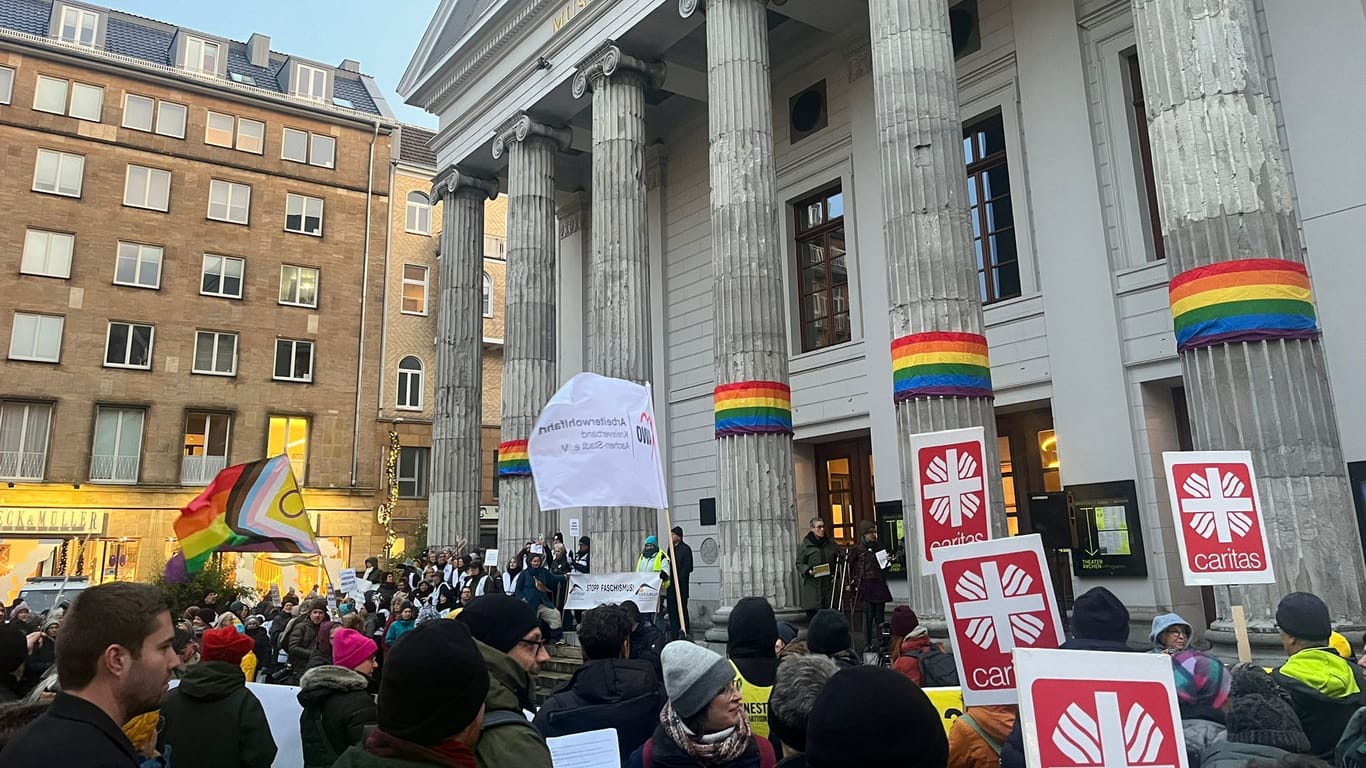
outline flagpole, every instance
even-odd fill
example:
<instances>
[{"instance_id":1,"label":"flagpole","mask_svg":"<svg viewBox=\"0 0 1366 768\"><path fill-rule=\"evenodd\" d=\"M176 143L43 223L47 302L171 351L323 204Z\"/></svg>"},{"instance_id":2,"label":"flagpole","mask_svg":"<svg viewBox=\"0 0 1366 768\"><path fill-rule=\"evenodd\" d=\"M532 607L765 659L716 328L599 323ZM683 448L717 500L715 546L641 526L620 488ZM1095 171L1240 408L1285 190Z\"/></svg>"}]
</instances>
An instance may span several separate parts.
<instances>
[{"instance_id":1,"label":"flagpole","mask_svg":"<svg viewBox=\"0 0 1366 768\"><path fill-rule=\"evenodd\" d=\"M671 516L667 502L662 509L665 520L665 528L669 531L668 548L674 597L681 633L687 634L687 619L681 596L681 587L674 544L672 540L672 531ZM662 462L662 432L656 419L653 406L653 391L651 383L645 382L647 393L647 403L650 409L651 424L655 432L656 457L656 476L660 499L666 499Z\"/></svg>"}]
</instances>

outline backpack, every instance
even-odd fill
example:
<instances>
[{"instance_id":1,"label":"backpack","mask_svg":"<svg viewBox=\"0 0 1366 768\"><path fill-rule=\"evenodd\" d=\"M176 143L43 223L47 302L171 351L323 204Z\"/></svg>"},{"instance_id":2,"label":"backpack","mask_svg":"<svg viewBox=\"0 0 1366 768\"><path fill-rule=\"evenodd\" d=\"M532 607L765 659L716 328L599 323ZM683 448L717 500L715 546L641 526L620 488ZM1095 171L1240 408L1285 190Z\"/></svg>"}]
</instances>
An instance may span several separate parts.
<instances>
[{"instance_id":1,"label":"backpack","mask_svg":"<svg viewBox=\"0 0 1366 768\"><path fill-rule=\"evenodd\" d=\"M482 724L483 731L502 726L519 724L535 730L534 726L521 713L504 710L486 711Z\"/></svg>"},{"instance_id":2,"label":"backpack","mask_svg":"<svg viewBox=\"0 0 1366 768\"><path fill-rule=\"evenodd\" d=\"M1001 743L990 737L980 725L970 714L964 713L958 719L967 723L997 756L1001 755L1003 746Z\"/></svg>"},{"instance_id":3,"label":"backpack","mask_svg":"<svg viewBox=\"0 0 1366 768\"><path fill-rule=\"evenodd\" d=\"M922 679L921 683L922 687L952 687L960 685L955 659L953 655L936 648L932 647L926 650L912 652L904 654L918 660Z\"/></svg>"},{"instance_id":4,"label":"backpack","mask_svg":"<svg viewBox=\"0 0 1366 768\"><path fill-rule=\"evenodd\" d=\"M1358 709L1352 716L1337 743L1335 751L1335 764L1341 768L1366 768L1366 707Z\"/></svg>"},{"instance_id":5,"label":"backpack","mask_svg":"<svg viewBox=\"0 0 1366 768\"><path fill-rule=\"evenodd\" d=\"M776 753L771 742L766 738L755 735L752 737L757 745L760 759L760 768L774 768L777 762ZM652 735L644 744L642 748L642 768L652 768L652 758L654 737Z\"/></svg>"}]
</instances>

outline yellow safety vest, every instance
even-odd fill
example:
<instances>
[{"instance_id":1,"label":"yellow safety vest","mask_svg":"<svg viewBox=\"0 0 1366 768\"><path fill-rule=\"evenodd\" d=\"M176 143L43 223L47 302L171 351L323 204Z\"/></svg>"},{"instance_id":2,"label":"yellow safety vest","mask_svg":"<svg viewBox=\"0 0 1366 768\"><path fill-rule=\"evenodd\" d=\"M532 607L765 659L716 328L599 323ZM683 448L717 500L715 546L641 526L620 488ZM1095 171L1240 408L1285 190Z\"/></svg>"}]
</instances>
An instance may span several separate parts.
<instances>
[{"instance_id":1,"label":"yellow safety vest","mask_svg":"<svg viewBox=\"0 0 1366 768\"><path fill-rule=\"evenodd\" d=\"M665 558L665 554L663 550L659 550L652 559L647 560L643 555L639 557L636 572L659 572L662 567L662 563ZM671 580L666 578L661 581L661 593L667 591L671 585ZM645 567L648 563L649 567Z\"/></svg>"},{"instance_id":2,"label":"yellow safety vest","mask_svg":"<svg viewBox=\"0 0 1366 768\"><path fill-rule=\"evenodd\" d=\"M735 683L742 696L742 705L748 716L753 734L759 737L768 738L770 733L768 718L770 698L773 686L757 686L745 680L732 659L730 663L735 671Z\"/></svg>"}]
</instances>

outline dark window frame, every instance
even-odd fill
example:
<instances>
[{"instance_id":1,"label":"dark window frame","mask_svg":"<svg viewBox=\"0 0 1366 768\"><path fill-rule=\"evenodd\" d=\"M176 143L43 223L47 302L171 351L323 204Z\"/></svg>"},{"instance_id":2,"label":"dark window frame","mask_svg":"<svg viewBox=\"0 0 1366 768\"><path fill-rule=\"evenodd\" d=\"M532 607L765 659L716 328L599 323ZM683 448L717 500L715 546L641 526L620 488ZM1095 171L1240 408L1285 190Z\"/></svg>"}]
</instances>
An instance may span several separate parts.
<instances>
[{"instance_id":1,"label":"dark window frame","mask_svg":"<svg viewBox=\"0 0 1366 768\"><path fill-rule=\"evenodd\" d=\"M964 154L969 192L969 214L972 227L980 296L983 306L1022 296L1021 272L1014 201L1014 196L1009 187L1009 160L1003 116L998 110L963 123ZM992 228L992 220L988 213L988 204L996 204L1006 199L1012 212L1009 226ZM1007 176L1007 192L988 197L988 173L999 168L1005 169ZM1014 244L1014 258L998 263L998 249L992 245L992 238L999 238L1007 234ZM1016 293L1004 293L999 290L1002 268L1015 270ZM985 154L983 137L992 129L998 129L1002 138L1000 148Z\"/></svg>"},{"instance_id":2,"label":"dark window frame","mask_svg":"<svg viewBox=\"0 0 1366 768\"><path fill-rule=\"evenodd\" d=\"M1125 54L1127 75L1129 80L1132 116L1141 164L1143 191L1146 198L1150 239L1153 249L1150 260L1165 260L1165 245L1162 230L1151 142L1146 113L1146 102L1137 50Z\"/></svg>"},{"instance_id":3,"label":"dark window frame","mask_svg":"<svg viewBox=\"0 0 1366 768\"><path fill-rule=\"evenodd\" d=\"M852 297L848 271L850 258L844 212L848 205L840 182L836 182L793 202L796 281L801 350L804 353L852 342ZM805 247L815 245L823 249L822 265L810 264L812 268L823 265L823 288L809 289L806 273ZM833 240L838 232L844 264L844 277L837 280L833 264ZM809 311L808 298L824 295L825 313L818 317ZM820 206L820 221L813 224L804 224L807 211L814 206ZM840 216L830 216L829 200L840 198ZM844 310L837 309L836 293L839 286L844 286ZM825 320L827 324L823 335L818 333L817 320ZM841 315L846 319L842 330L836 321Z\"/></svg>"},{"instance_id":4,"label":"dark window frame","mask_svg":"<svg viewBox=\"0 0 1366 768\"><path fill-rule=\"evenodd\" d=\"M395 471L395 475L399 490L399 499L428 499L430 492L430 469L431 453L430 448L419 446L401 446L397 465ZM412 468L414 472L408 476L403 473L404 455L412 456L415 463ZM411 489L407 493L404 489Z\"/></svg>"}]
</instances>

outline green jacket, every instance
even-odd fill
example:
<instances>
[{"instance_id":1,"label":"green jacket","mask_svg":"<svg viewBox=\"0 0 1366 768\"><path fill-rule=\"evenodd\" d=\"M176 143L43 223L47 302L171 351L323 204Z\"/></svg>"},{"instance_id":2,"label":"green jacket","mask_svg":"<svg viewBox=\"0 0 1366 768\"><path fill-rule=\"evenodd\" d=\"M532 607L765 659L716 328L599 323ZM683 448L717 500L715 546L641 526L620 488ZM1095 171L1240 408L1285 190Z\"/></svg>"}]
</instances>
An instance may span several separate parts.
<instances>
[{"instance_id":1,"label":"green jacket","mask_svg":"<svg viewBox=\"0 0 1366 768\"><path fill-rule=\"evenodd\" d=\"M345 751L332 766L332 768L430 768L432 764L417 762L406 759L376 756L366 751L363 746L352 746Z\"/></svg>"},{"instance_id":2,"label":"green jacket","mask_svg":"<svg viewBox=\"0 0 1366 768\"><path fill-rule=\"evenodd\" d=\"M552 768L551 757L543 736L527 721L527 728L515 723L484 730L475 748L476 758L480 768ZM513 712L522 715L529 705L530 676L520 665L506 654L482 643L476 642L490 674L490 685L485 701L486 716L499 711Z\"/></svg>"},{"instance_id":3,"label":"green jacket","mask_svg":"<svg viewBox=\"0 0 1366 768\"><path fill-rule=\"evenodd\" d=\"M171 748L176 764L201 768L239 768L243 766L270 766L276 757L277 749L266 714L259 700L246 686L245 676L238 665L217 661L201 662L187 668L178 687L169 692L160 710L162 725L158 739L159 750L165 753L168 744ZM293 729L293 722L282 725Z\"/></svg>"},{"instance_id":4,"label":"green jacket","mask_svg":"<svg viewBox=\"0 0 1366 768\"><path fill-rule=\"evenodd\" d=\"M819 578L810 575L811 569L819 565L832 565L836 554L836 545L829 536L819 541L809 532L801 541L796 562L796 567L801 579L800 605L803 610L815 610L829 606L833 587L834 576Z\"/></svg>"}]
</instances>

